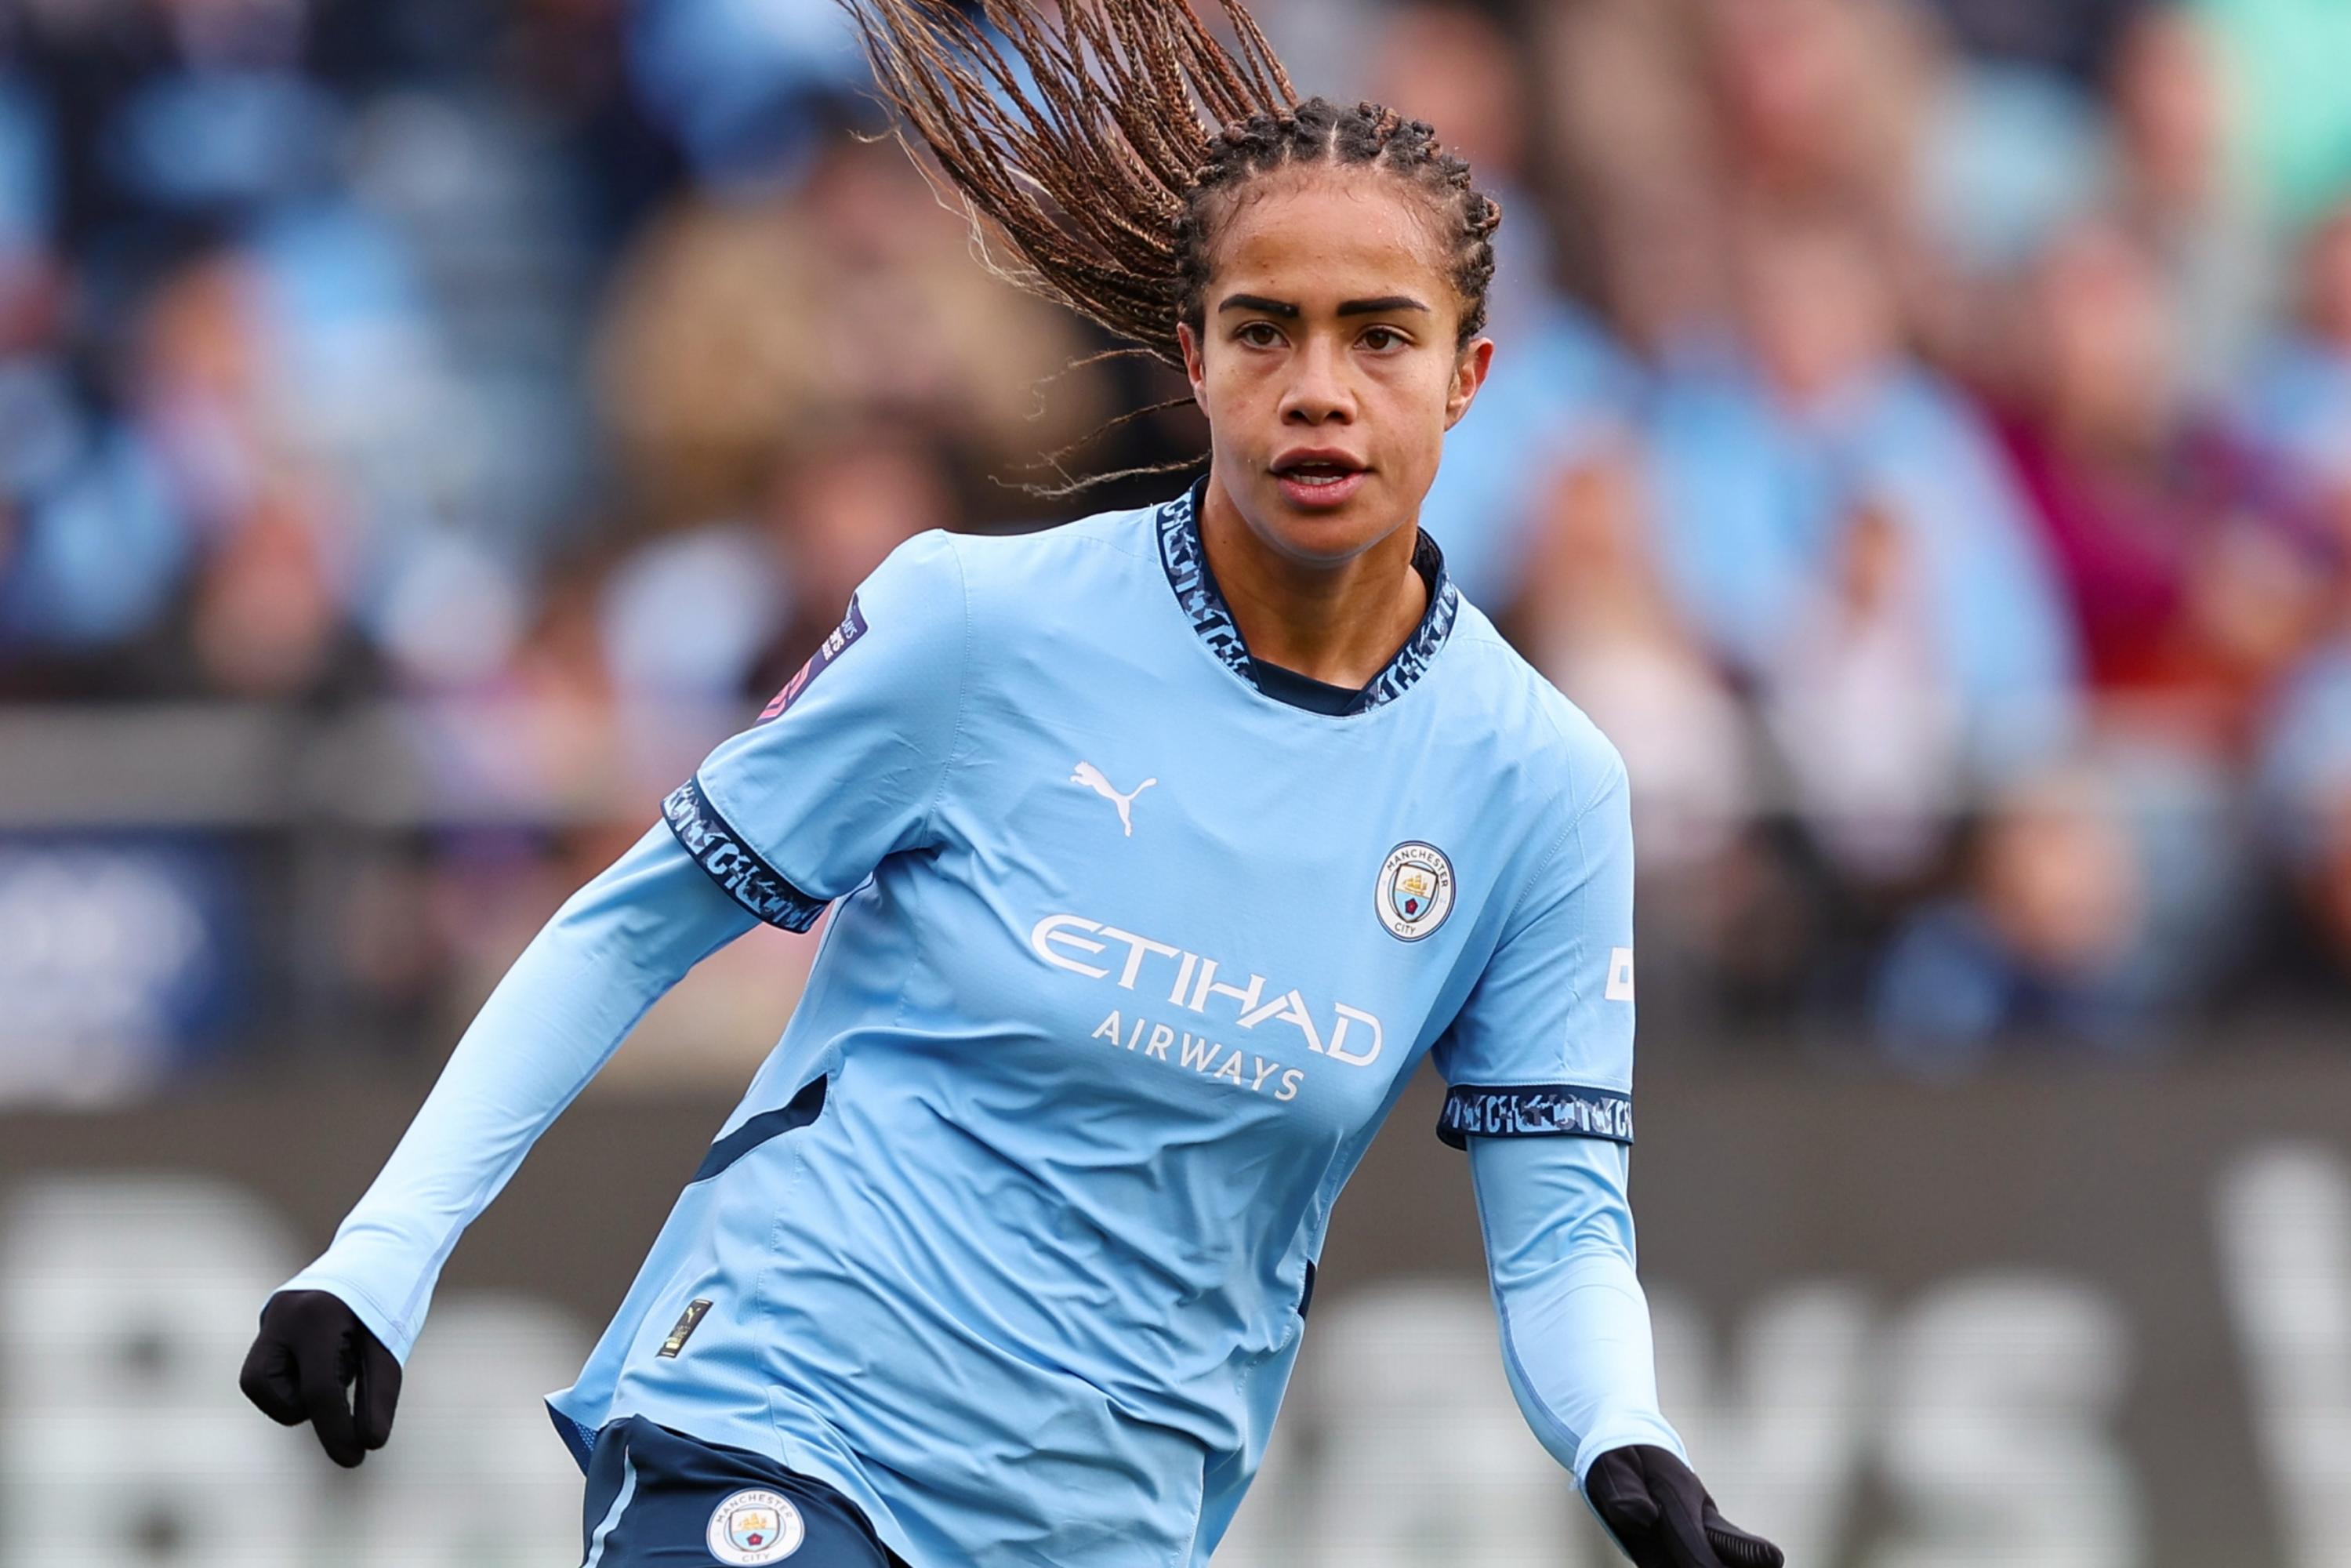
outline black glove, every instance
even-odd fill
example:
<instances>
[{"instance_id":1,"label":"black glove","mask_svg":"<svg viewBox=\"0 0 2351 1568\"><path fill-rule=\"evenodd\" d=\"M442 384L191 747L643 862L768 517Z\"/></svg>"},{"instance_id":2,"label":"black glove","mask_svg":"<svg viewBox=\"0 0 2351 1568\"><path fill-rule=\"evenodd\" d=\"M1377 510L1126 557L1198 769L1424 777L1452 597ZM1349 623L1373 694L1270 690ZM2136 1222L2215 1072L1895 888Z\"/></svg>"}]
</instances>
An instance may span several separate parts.
<instances>
[{"instance_id":1,"label":"black glove","mask_svg":"<svg viewBox=\"0 0 2351 1568\"><path fill-rule=\"evenodd\" d=\"M1619 1546L1638 1568L1782 1568L1783 1555L1777 1546L1725 1522L1702 1483L1685 1463L1667 1450L1652 1446L1633 1446L1606 1451L1592 1463L1585 1479L1585 1494Z\"/></svg>"},{"instance_id":2,"label":"black glove","mask_svg":"<svg viewBox=\"0 0 2351 1568\"><path fill-rule=\"evenodd\" d=\"M382 1448L390 1436L402 1371L397 1359L338 1297L319 1290L277 1292L265 1305L260 1330L240 1371L240 1389L261 1411L284 1426L310 1421L328 1456L345 1469L358 1467L367 1452ZM356 1400L347 1397L346 1389L356 1381Z\"/></svg>"}]
</instances>

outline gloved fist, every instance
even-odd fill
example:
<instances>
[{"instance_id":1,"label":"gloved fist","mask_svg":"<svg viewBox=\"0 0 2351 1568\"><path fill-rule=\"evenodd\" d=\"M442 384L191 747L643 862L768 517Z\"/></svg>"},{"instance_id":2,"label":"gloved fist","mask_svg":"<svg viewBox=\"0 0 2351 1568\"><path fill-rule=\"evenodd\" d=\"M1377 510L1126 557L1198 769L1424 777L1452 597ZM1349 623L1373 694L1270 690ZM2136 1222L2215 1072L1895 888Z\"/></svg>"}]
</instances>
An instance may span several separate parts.
<instances>
[{"instance_id":1,"label":"gloved fist","mask_svg":"<svg viewBox=\"0 0 2351 1568\"><path fill-rule=\"evenodd\" d=\"M1783 1553L1771 1542L1727 1523L1697 1476L1669 1451L1652 1446L1633 1446L1606 1451L1592 1463L1585 1479L1585 1495L1620 1547L1638 1568L1783 1568Z\"/></svg>"},{"instance_id":2,"label":"gloved fist","mask_svg":"<svg viewBox=\"0 0 2351 1568\"><path fill-rule=\"evenodd\" d=\"M367 1452L382 1448L389 1438L402 1374L399 1362L340 1298L321 1291L295 1291L275 1293L265 1305L259 1333L244 1364L239 1379L241 1390L260 1410L284 1426L310 1422L328 1456L345 1469L360 1466ZM345 1391L356 1383L355 1400Z\"/></svg>"}]
</instances>

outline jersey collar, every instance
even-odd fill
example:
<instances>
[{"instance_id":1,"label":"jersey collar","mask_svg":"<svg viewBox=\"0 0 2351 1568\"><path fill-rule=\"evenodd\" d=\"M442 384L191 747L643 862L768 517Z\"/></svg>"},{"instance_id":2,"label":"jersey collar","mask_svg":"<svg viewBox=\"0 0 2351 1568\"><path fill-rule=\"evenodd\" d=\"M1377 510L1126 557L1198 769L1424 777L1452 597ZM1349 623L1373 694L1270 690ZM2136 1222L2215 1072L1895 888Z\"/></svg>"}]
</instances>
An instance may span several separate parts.
<instances>
[{"instance_id":1,"label":"jersey collar","mask_svg":"<svg viewBox=\"0 0 2351 1568\"><path fill-rule=\"evenodd\" d=\"M1197 523L1206 486L1205 477L1182 495L1159 507L1155 520L1162 563L1179 604L1210 652L1251 687L1280 700L1277 694L1269 692L1208 565ZM1458 612L1459 598L1436 543L1424 528L1417 531L1412 564L1429 586L1429 604L1420 622L1382 671L1359 691L1344 714L1360 714L1395 699L1421 677L1449 634Z\"/></svg>"}]
</instances>

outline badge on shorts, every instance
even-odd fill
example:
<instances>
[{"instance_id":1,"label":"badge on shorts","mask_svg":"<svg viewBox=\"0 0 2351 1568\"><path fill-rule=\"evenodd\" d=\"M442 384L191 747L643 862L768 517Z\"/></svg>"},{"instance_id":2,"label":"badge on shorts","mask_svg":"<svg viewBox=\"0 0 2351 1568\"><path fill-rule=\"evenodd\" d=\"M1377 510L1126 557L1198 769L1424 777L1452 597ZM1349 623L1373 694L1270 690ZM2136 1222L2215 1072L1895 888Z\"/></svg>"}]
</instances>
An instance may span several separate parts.
<instances>
[{"instance_id":1,"label":"badge on shorts","mask_svg":"<svg viewBox=\"0 0 2351 1568\"><path fill-rule=\"evenodd\" d=\"M1448 916L1454 900L1455 876L1448 858L1434 846L1424 841L1409 841L1396 846L1385 859L1376 887L1374 912L1384 926L1397 939L1415 942L1433 933Z\"/></svg>"},{"instance_id":2,"label":"badge on shorts","mask_svg":"<svg viewBox=\"0 0 2351 1568\"><path fill-rule=\"evenodd\" d=\"M718 1504L711 1517L706 1532L706 1549L723 1564L758 1565L779 1563L797 1551L805 1539L805 1526L794 1503L778 1492L764 1490L748 1490L734 1492Z\"/></svg>"}]
</instances>

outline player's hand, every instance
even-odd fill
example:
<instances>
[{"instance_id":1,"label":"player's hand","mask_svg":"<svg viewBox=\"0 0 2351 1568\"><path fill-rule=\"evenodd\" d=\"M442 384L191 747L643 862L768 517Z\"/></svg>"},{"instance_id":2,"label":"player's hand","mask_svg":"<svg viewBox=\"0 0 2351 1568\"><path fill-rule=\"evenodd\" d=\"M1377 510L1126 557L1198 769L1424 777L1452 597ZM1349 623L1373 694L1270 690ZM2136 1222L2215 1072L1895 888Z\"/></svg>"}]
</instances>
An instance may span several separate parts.
<instances>
[{"instance_id":1,"label":"player's hand","mask_svg":"<svg viewBox=\"0 0 2351 1568\"><path fill-rule=\"evenodd\" d=\"M1652 1446L1633 1446L1606 1451L1592 1463L1585 1479L1585 1494L1621 1548L1639 1568L1782 1568L1784 1554L1772 1543L1727 1523L1697 1476L1669 1451Z\"/></svg>"},{"instance_id":2,"label":"player's hand","mask_svg":"<svg viewBox=\"0 0 2351 1568\"><path fill-rule=\"evenodd\" d=\"M357 1468L369 1451L383 1448L390 1435L402 1373L399 1362L340 1299L324 1291L295 1291L275 1293L265 1306L259 1333L244 1364L239 1378L241 1390L260 1410L284 1426L310 1422L328 1456L343 1468ZM345 1393L356 1382L356 1399Z\"/></svg>"}]
</instances>

